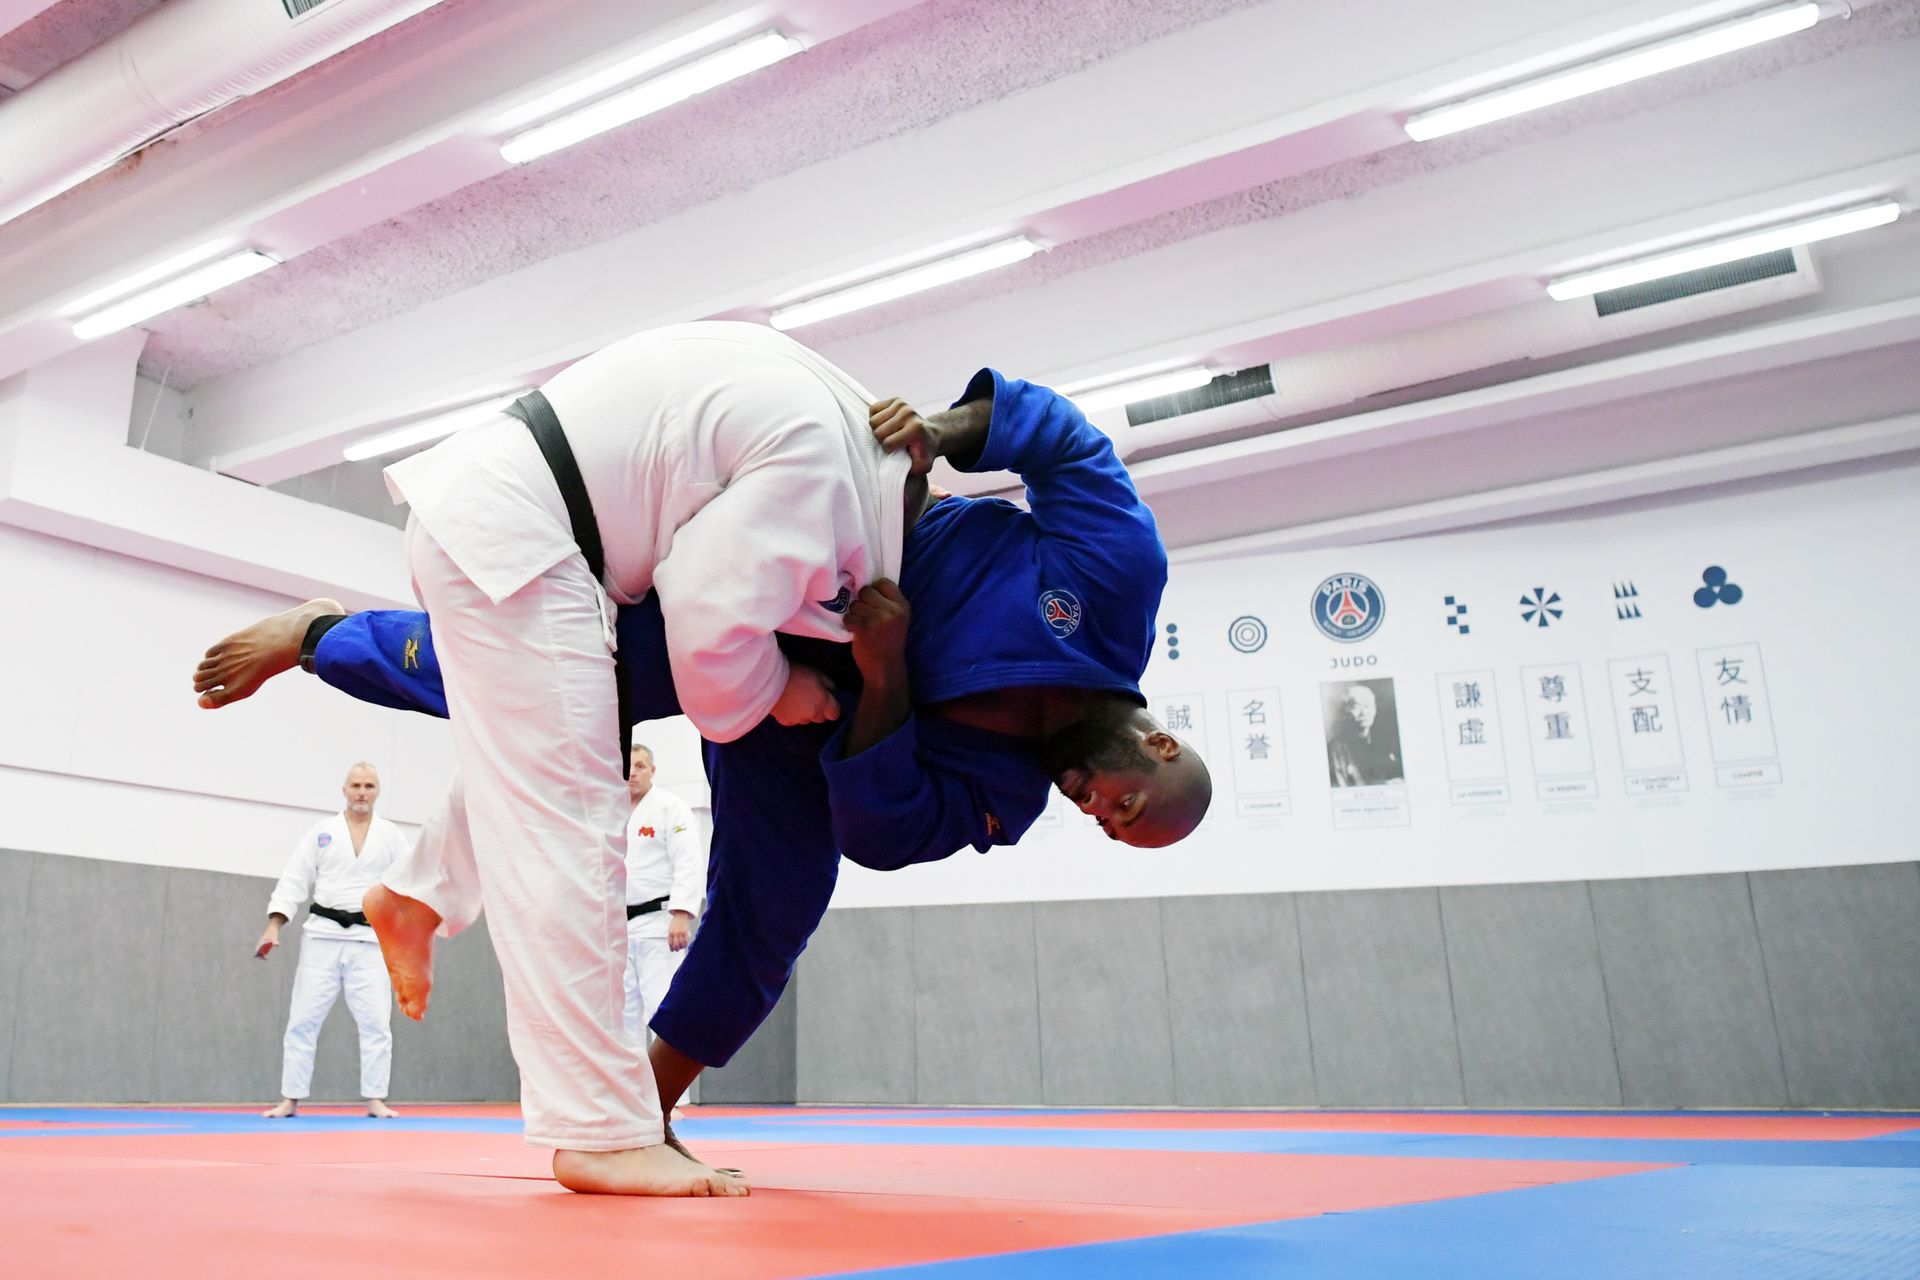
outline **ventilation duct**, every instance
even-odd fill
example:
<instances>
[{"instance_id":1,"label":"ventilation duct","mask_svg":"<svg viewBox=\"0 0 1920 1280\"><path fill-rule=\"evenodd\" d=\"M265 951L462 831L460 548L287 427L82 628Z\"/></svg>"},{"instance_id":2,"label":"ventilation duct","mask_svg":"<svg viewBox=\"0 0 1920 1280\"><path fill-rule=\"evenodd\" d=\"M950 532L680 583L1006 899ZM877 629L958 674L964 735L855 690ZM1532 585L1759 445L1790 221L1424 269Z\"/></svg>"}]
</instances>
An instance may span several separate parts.
<instances>
[{"instance_id":1,"label":"ventilation duct","mask_svg":"<svg viewBox=\"0 0 1920 1280\"><path fill-rule=\"evenodd\" d=\"M438 0L171 0L116 36L38 80L0 105L0 224L9 221L81 183L178 126L280 82L434 5Z\"/></svg>"},{"instance_id":2,"label":"ventilation duct","mask_svg":"<svg viewBox=\"0 0 1920 1280\"><path fill-rule=\"evenodd\" d=\"M1571 302L1539 301L1319 352L1272 359L1263 371L1271 382L1271 393L1233 401L1206 388L1128 407L1129 425L1114 432L1124 457L1144 448L1215 438L1258 424L1339 410L1365 411L1369 400L1519 361L1544 359L1746 311L1816 292L1820 284L1805 248L1750 259L1633 289Z\"/></svg>"}]
</instances>

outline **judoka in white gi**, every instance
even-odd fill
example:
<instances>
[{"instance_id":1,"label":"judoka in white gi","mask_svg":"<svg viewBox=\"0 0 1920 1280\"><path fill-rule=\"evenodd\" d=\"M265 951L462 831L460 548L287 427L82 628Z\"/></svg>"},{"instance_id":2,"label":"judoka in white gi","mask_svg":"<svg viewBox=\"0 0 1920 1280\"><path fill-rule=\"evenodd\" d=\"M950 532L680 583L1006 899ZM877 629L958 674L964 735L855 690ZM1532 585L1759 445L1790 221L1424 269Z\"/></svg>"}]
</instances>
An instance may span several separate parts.
<instances>
[{"instance_id":1,"label":"judoka in white gi","mask_svg":"<svg viewBox=\"0 0 1920 1280\"><path fill-rule=\"evenodd\" d=\"M256 947L256 956L265 960L280 943L280 928L311 902L315 907L304 927L284 1041L281 1103L263 1114L271 1119L293 1116L300 1100L309 1097L318 1032L336 1001L343 993L358 1029L362 1093L373 1117L393 1117L385 1102L390 1082L392 992L375 933L360 914L361 898L407 849L406 837L395 824L373 813L381 789L375 767L363 762L352 765L342 788L346 809L312 826L296 847L272 893L268 908L269 922Z\"/></svg>"},{"instance_id":2,"label":"judoka in white gi","mask_svg":"<svg viewBox=\"0 0 1920 1280\"><path fill-rule=\"evenodd\" d=\"M695 931L705 895L709 847L696 825L691 808L681 797L654 784L655 762L649 747L635 743L631 750L627 792L634 805L627 826L627 940L625 1027L628 1035L641 1044L649 1039L648 1024L664 998Z\"/></svg>"},{"instance_id":3,"label":"judoka in white gi","mask_svg":"<svg viewBox=\"0 0 1920 1280\"><path fill-rule=\"evenodd\" d=\"M791 725L837 718L839 707L819 675L787 664L774 631L845 642L844 611L864 585L899 572L910 458L883 452L868 426L869 392L839 370L771 328L706 321L639 334L583 359L542 387L573 454L605 553L605 579L596 582L576 541L562 488L524 421L505 415L387 468L390 489L413 507L406 542L417 596L432 618L460 777L430 845L472 858L470 868L426 867L438 887L477 888L468 912L484 907L503 975L510 1042L521 1071L526 1141L556 1149L554 1175L573 1190L630 1194L745 1194L745 1184L669 1148L643 1041L625 1033L625 821L612 608L656 592L666 620L669 661L684 710L707 739L731 741L769 716ZM409 983L430 983L431 935L442 919L399 867L363 904L379 930L403 1008L411 1012Z\"/></svg>"}]
</instances>

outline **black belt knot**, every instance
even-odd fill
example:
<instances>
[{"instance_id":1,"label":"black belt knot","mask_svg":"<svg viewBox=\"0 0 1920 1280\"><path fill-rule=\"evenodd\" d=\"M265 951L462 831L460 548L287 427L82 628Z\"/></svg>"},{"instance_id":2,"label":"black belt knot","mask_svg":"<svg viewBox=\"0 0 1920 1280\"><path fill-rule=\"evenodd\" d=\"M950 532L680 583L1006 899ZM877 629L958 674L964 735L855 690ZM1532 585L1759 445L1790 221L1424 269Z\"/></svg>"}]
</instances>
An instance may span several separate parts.
<instances>
[{"instance_id":1,"label":"black belt knot","mask_svg":"<svg viewBox=\"0 0 1920 1280\"><path fill-rule=\"evenodd\" d=\"M369 920L362 911L347 911L328 907L315 903L310 908L311 914L331 920L343 927L350 927L356 925L369 925Z\"/></svg>"}]
</instances>

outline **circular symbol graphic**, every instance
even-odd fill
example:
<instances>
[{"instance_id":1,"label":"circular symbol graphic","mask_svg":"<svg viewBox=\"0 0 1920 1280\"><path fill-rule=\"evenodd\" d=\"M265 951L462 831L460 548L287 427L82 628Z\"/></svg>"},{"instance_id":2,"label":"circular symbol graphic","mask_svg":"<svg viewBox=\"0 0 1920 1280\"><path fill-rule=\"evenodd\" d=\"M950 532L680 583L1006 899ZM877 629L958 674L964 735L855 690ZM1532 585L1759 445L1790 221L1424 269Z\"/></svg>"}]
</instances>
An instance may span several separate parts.
<instances>
[{"instance_id":1,"label":"circular symbol graphic","mask_svg":"<svg viewBox=\"0 0 1920 1280\"><path fill-rule=\"evenodd\" d=\"M1315 590L1311 605L1314 621L1323 634L1342 643L1353 643L1366 639L1377 631L1384 619L1384 596L1370 579L1358 574L1338 574L1327 579Z\"/></svg>"},{"instance_id":2,"label":"circular symbol graphic","mask_svg":"<svg viewBox=\"0 0 1920 1280\"><path fill-rule=\"evenodd\" d=\"M1231 646L1240 653L1249 654L1259 651L1267 642L1268 629L1262 620L1249 614L1235 619L1229 626L1228 638Z\"/></svg>"},{"instance_id":3,"label":"circular symbol graphic","mask_svg":"<svg viewBox=\"0 0 1920 1280\"><path fill-rule=\"evenodd\" d=\"M1038 602L1041 616L1052 631L1061 638L1069 637L1079 626L1082 615L1081 605L1075 596L1065 590L1048 590L1041 595Z\"/></svg>"},{"instance_id":4,"label":"circular symbol graphic","mask_svg":"<svg viewBox=\"0 0 1920 1280\"><path fill-rule=\"evenodd\" d=\"M1715 565L1707 568L1702 574L1703 586L1694 592L1694 601L1699 608L1710 608L1717 604L1734 605L1740 603L1744 593L1739 585L1730 581L1728 573L1723 567Z\"/></svg>"}]
</instances>

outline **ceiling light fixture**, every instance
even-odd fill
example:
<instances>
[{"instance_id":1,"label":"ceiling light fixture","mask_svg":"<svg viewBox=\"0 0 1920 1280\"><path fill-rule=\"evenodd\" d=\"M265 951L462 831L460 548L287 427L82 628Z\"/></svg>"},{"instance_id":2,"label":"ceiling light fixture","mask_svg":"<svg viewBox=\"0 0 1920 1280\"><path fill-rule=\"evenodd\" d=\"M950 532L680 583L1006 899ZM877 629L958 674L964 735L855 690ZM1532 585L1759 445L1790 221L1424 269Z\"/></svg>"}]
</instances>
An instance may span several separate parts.
<instances>
[{"instance_id":1,"label":"ceiling light fixture","mask_svg":"<svg viewBox=\"0 0 1920 1280\"><path fill-rule=\"evenodd\" d=\"M767 30L661 73L511 137L501 144L501 154L508 162L518 164L557 151L769 66L801 50L800 42L776 30ZM569 91L562 91L553 97L564 100Z\"/></svg>"},{"instance_id":2,"label":"ceiling light fixture","mask_svg":"<svg viewBox=\"0 0 1920 1280\"><path fill-rule=\"evenodd\" d=\"M773 310L769 319L774 328L786 331L880 304L1014 264L1033 256L1042 247L1031 238L1021 235L970 249L808 298Z\"/></svg>"},{"instance_id":3,"label":"ceiling light fixture","mask_svg":"<svg viewBox=\"0 0 1920 1280\"><path fill-rule=\"evenodd\" d=\"M1582 63L1483 94L1413 114L1402 123L1407 135L1418 142L1433 139L1733 52L1810 28L1823 17L1821 3L1807 2L1772 7Z\"/></svg>"},{"instance_id":4,"label":"ceiling light fixture","mask_svg":"<svg viewBox=\"0 0 1920 1280\"><path fill-rule=\"evenodd\" d=\"M207 262L86 315L72 325L74 337L88 341L113 333L190 302L201 299L220 289L278 265L279 259L253 249L243 249ZM130 285L137 287L159 276L160 266L130 277L110 290L103 290L87 299L113 296ZM172 268L181 264L181 258L159 265Z\"/></svg>"},{"instance_id":5,"label":"ceiling light fixture","mask_svg":"<svg viewBox=\"0 0 1920 1280\"><path fill-rule=\"evenodd\" d=\"M1057 388L1060 394L1070 398L1085 414L1207 386L1217 376L1213 369L1203 366L1185 366L1156 372L1139 370L1071 384Z\"/></svg>"},{"instance_id":6,"label":"ceiling light fixture","mask_svg":"<svg viewBox=\"0 0 1920 1280\"><path fill-rule=\"evenodd\" d=\"M347 445L342 451L345 461L360 461L397 452L444 438L467 426L478 424L502 412L527 391L523 389L504 395L494 396L417 420L383 433Z\"/></svg>"},{"instance_id":7,"label":"ceiling light fixture","mask_svg":"<svg viewBox=\"0 0 1920 1280\"><path fill-rule=\"evenodd\" d=\"M1763 254L1792 248L1891 223L1899 217L1901 209L1897 201L1885 200L1810 216L1677 249L1673 249L1554 279L1546 286L1551 297L1563 301L1698 270Z\"/></svg>"}]
</instances>

